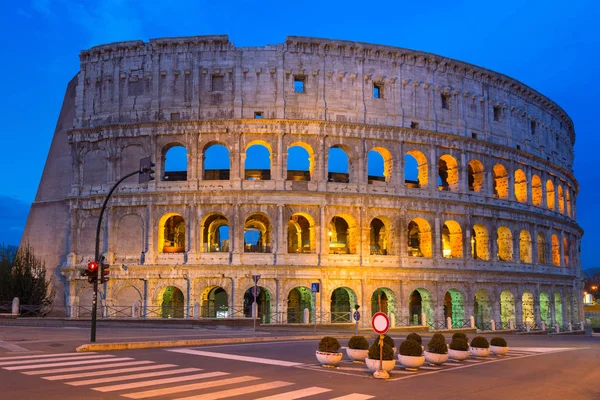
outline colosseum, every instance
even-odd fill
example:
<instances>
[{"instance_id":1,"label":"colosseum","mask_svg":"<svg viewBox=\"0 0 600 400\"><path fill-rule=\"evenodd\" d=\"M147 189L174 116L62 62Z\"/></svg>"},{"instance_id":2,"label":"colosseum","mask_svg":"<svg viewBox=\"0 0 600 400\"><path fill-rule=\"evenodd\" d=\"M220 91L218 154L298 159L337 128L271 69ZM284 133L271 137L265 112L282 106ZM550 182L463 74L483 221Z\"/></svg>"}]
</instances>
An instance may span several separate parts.
<instances>
[{"instance_id":1,"label":"colosseum","mask_svg":"<svg viewBox=\"0 0 600 400\"><path fill-rule=\"evenodd\" d=\"M226 35L128 41L97 46L80 53L80 70L68 85L38 192L29 216L24 237L46 261L57 291L53 312L71 317L89 316L91 286L79 273L93 257L96 226L103 199L120 177L139 169L140 159L149 156L156 162L156 180L142 184L133 176L120 185L110 201L101 229L101 252L111 265L110 281L101 286L101 313L105 318L249 318L252 314L254 275L260 275L256 312L262 324L351 323L354 306L361 306L363 328L369 326L371 314L381 309L390 315L393 326L466 327L473 323L481 330L548 326L561 328L582 321L580 243L583 232L576 222L578 185L573 172L575 132L572 120L556 103L515 79L474 65L428 53L387 46L303 37L288 37L283 44L236 48Z\"/></svg>"}]
</instances>

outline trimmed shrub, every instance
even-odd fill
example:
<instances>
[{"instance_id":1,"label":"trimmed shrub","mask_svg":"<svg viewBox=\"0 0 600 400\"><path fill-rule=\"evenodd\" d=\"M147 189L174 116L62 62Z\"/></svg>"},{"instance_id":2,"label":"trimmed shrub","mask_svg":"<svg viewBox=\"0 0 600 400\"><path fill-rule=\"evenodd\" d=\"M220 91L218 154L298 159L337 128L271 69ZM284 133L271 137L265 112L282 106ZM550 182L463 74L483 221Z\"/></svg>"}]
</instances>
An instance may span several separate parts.
<instances>
[{"instance_id":1,"label":"trimmed shrub","mask_svg":"<svg viewBox=\"0 0 600 400\"><path fill-rule=\"evenodd\" d=\"M380 347L378 342L372 344L369 348L368 357L370 359L375 359L380 360ZM394 353L393 348L384 342L383 346L382 357L383 360L394 360Z\"/></svg>"},{"instance_id":2,"label":"trimmed shrub","mask_svg":"<svg viewBox=\"0 0 600 400\"><path fill-rule=\"evenodd\" d=\"M361 336L353 336L349 339L348 343L348 346L350 349L365 350L369 349L369 345L367 340L365 337Z\"/></svg>"},{"instance_id":3,"label":"trimmed shrub","mask_svg":"<svg viewBox=\"0 0 600 400\"><path fill-rule=\"evenodd\" d=\"M481 336L476 336L471 342L471 347L478 348L489 348L489 343L487 339L485 337Z\"/></svg>"},{"instance_id":4,"label":"trimmed shrub","mask_svg":"<svg viewBox=\"0 0 600 400\"><path fill-rule=\"evenodd\" d=\"M466 334L462 332L455 332L452 337L452 341L453 340L458 338L463 340L466 342L468 342L468 338Z\"/></svg>"},{"instance_id":5,"label":"trimmed shrub","mask_svg":"<svg viewBox=\"0 0 600 400\"><path fill-rule=\"evenodd\" d=\"M412 340L417 342L422 345L422 339L420 335L416 333L409 333L407 336L407 340Z\"/></svg>"},{"instance_id":6,"label":"trimmed shrub","mask_svg":"<svg viewBox=\"0 0 600 400\"><path fill-rule=\"evenodd\" d=\"M448 352L448 348L445 341L438 338L436 339L431 338L433 339L429 341L429 342L427 346L427 351L431 353L442 354L447 354Z\"/></svg>"},{"instance_id":7,"label":"trimmed shrub","mask_svg":"<svg viewBox=\"0 0 600 400\"><path fill-rule=\"evenodd\" d=\"M414 340L410 339L406 339L401 343L400 348L399 350L401 355L408 356L422 356L422 348L420 343Z\"/></svg>"},{"instance_id":8,"label":"trimmed shrub","mask_svg":"<svg viewBox=\"0 0 600 400\"><path fill-rule=\"evenodd\" d=\"M490 345L494 346L503 347L507 347L507 343L505 339L502 337L495 337L490 340Z\"/></svg>"},{"instance_id":9,"label":"trimmed shrub","mask_svg":"<svg viewBox=\"0 0 600 400\"><path fill-rule=\"evenodd\" d=\"M451 341L451 342L449 346L450 349L460 351L467 351L469 350L469 346L467 342L467 341L464 340L460 338L456 338Z\"/></svg>"},{"instance_id":10,"label":"trimmed shrub","mask_svg":"<svg viewBox=\"0 0 600 400\"><path fill-rule=\"evenodd\" d=\"M444 335L440 333L436 333L432 336L431 340L434 341L441 341L445 343L446 339Z\"/></svg>"},{"instance_id":11,"label":"trimmed shrub","mask_svg":"<svg viewBox=\"0 0 600 400\"><path fill-rule=\"evenodd\" d=\"M329 336L324 336L319 343L319 351L324 352L332 353L336 353L340 351L339 350L341 346L339 342L336 338Z\"/></svg>"}]
</instances>

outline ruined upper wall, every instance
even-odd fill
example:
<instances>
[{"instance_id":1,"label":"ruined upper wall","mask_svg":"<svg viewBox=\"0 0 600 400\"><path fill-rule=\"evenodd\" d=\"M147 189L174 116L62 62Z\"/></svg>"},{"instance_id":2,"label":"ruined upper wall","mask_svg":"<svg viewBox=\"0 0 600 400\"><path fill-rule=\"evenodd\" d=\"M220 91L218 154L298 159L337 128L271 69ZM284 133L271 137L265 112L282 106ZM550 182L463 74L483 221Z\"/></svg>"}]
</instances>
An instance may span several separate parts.
<instances>
[{"instance_id":1,"label":"ruined upper wall","mask_svg":"<svg viewBox=\"0 0 600 400\"><path fill-rule=\"evenodd\" d=\"M75 128L97 127L102 125L161 121L253 118L258 111L264 118L316 120L417 128L485 140L525 151L572 170L575 135L572 121L564 111L545 96L509 77L473 65L427 53L393 47L343 41L288 36L285 43L257 48L236 48L226 35L121 42L100 46L81 52L81 70L77 94ZM294 78L304 78L305 93L294 93ZM213 76L222 77L223 89L213 87ZM381 86L382 98L373 98L373 85Z\"/></svg>"}]
</instances>

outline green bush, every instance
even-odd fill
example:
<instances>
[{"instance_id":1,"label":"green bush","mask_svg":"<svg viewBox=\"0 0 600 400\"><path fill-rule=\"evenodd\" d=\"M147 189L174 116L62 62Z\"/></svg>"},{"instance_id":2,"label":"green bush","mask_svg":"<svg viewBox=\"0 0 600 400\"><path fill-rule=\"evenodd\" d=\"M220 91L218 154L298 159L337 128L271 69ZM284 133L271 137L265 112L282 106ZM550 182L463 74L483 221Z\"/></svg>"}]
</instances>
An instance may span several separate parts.
<instances>
[{"instance_id":1,"label":"green bush","mask_svg":"<svg viewBox=\"0 0 600 400\"><path fill-rule=\"evenodd\" d=\"M324 352L332 353L336 353L339 352L340 347L341 347L339 342L336 338L329 336L325 336L327 337L323 337L319 343L319 351Z\"/></svg>"},{"instance_id":2,"label":"green bush","mask_svg":"<svg viewBox=\"0 0 600 400\"><path fill-rule=\"evenodd\" d=\"M422 345L422 339L420 335L416 333L409 333L407 336L407 340L412 340L417 342Z\"/></svg>"},{"instance_id":3,"label":"green bush","mask_svg":"<svg viewBox=\"0 0 600 400\"><path fill-rule=\"evenodd\" d=\"M471 342L471 347L478 348L489 348L489 343L487 339L485 337L481 336L476 336Z\"/></svg>"},{"instance_id":4,"label":"green bush","mask_svg":"<svg viewBox=\"0 0 600 400\"><path fill-rule=\"evenodd\" d=\"M349 349L366 350L370 347L369 346L368 342L365 337L361 336L353 336L349 339L348 344Z\"/></svg>"},{"instance_id":5,"label":"green bush","mask_svg":"<svg viewBox=\"0 0 600 400\"><path fill-rule=\"evenodd\" d=\"M447 354L448 352L448 348L446 344L445 339L440 339L439 337L435 338L435 337L431 339L427 345L427 348L428 352L432 353L441 354Z\"/></svg>"},{"instance_id":6,"label":"green bush","mask_svg":"<svg viewBox=\"0 0 600 400\"><path fill-rule=\"evenodd\" d=\"M468 342L468 338L466 334L462 332L455 332L452 337L452 341L453 340L458 338L459 339L465 340L463 341Z\"/></svg>"},{"instance_id":7,"label":"green bush","mask_svg":"<svg viewBox=\"0 0 600 400\"><path fill-rule=\"evenodd\" d=\"M394 360L394 354L393 347L388 345L384 342L382 350L382 360ZM369 347L368 358L371 359L380 359L380 347L377 341Z\"/></svg>"},{"instance_id":8,"label":"green bush","mask_svg":"<svg viewBox=\"0 0 600 400\"><path fill-rule=\"evenodd\" d=\"M393 338L392 338L386 334L382 335L384 336L383 341L384 339L384 344L386 344L392 347L392 349L395 345ZM378 344L379 342L380 335L376 335L373 342Z\"/></svg>"},{"instance_id":9,"label":"green bush","mask_svg":"<svg viewBox=\"0 0 600 400\"><path fill-rule=\"evenodd\" d=\"M399 350L401 355L408 356L422 356L422 348L420 343L414 340L410 339L406 339L401 343L400 348Z\"/></svg>"},{"instance_id":10,"label":"green bush","mask_svg":"<svg viewBox=\"0 0 600 400\"><path fill-rule=\"evenodd\" d=\"M445 343L446 339L444 335L440 333L436 333L432 336L431 340L433 341L433 340L437 341L441 341Z\"/></svg>"},{"instance_id":11,"label":"green bush","mask_svg":"<svg viewBox=\"0 0 600 400\"><path fill-rule=\"evenodd\" d=\"M467 351L469 350L469 346L466 340L464 340L460 338L454 338L451 342L449 346L450 349L458 351Z\"/></svg>"},{"instance_id":12,"label":"green bush","mask_svg":"<svg viewBox=\"0 0 600 400\"><path fill-rule=\"evenodd\" d=\"M490 345L494 346L503 347L507 347L507 343L505 339L502 337L495 337L490 340Z\"/></svg>"}]
</instances>

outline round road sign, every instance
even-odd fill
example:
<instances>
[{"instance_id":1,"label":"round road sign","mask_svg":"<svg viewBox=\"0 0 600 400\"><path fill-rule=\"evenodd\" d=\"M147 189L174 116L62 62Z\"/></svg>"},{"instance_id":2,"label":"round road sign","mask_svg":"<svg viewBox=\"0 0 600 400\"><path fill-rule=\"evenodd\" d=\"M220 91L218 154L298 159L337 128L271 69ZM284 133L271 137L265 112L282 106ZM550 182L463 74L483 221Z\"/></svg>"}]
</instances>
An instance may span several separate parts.
<instances>
[{"instance_id":1,"label":"round road sign","mask_svg":"<svg viewBox=\"0 0 600 400\"><path fill-rule=\"evenodd\" d=\"M372 326L374 330L377 334L385 334L388 330L390 326L390 322L389 319L385 313L381 312L378 312L372 316Z\"/></svg>"}]
</instances>

